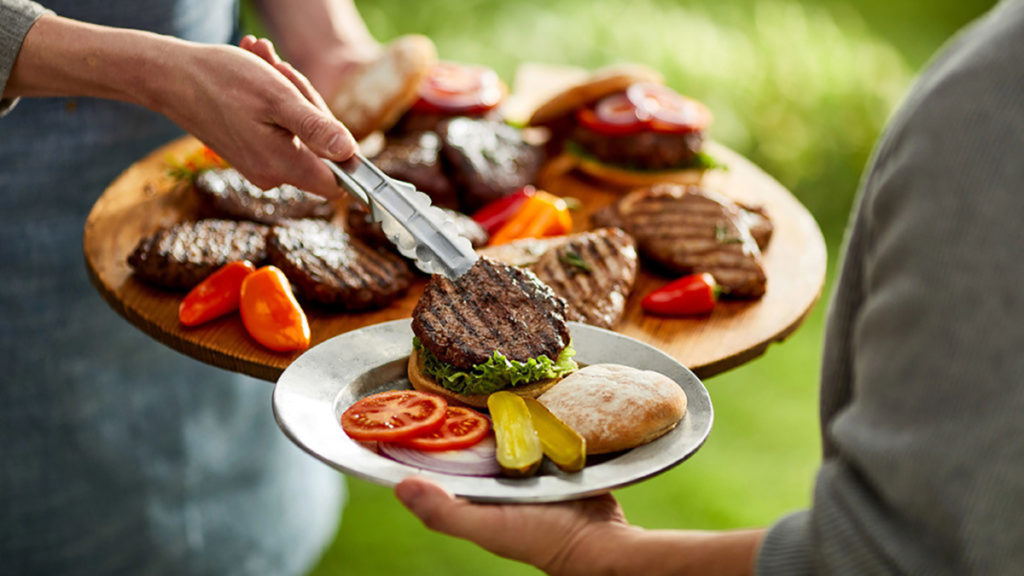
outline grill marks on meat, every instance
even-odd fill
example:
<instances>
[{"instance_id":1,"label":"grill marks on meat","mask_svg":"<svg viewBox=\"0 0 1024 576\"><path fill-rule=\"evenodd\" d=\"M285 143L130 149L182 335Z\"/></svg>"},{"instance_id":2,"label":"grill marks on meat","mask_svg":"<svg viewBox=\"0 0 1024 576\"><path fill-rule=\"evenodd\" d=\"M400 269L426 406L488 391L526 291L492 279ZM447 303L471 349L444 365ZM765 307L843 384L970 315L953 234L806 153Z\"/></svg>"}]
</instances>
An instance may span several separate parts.
<instances>
[{"instance_id":1,"label":"grill marks on meat","mask_svg":"<svg viewBox=\"0 0 1024 576\"><path fill-rule=\"evenodd\" d=\"M202 212L213 217L252 221L267 224L276 224L288 219L313 218L330 219L334 214L334 209L329 200L287 184L268 190L263 190L251 183L235 170L228 168L202 171L196 178L194 185L195 193L199 199Z\"/></svg>"},{"instance_id":2,"label":"grill marks on meat","mask_svg":"<svg viewBox=\"0 0 1024 576\"><path fill-rule=\"evenodd\" d=\"M148 282L170 289L187 290L193 287L222 266L234 260L248 260L258 265L266 259L266 237L269 227L259 224L229 220L208 219L182 223L159 230L152 235L142 239L128 258L128 263L139 277Z\"/></svg>"},{"instance_id":3,"label":"grill marks on meat","mask_svg":"<svg viewBox=\"0 0 1024 576\"><path fill-rule=\"evenodd\" d=\"M270 262L281 269L292 283L299 297L305 300L354 311L383 307L404 293L410 284L411 271L405 261L393 254L372 248L347 234L343 229L326 222L315 220L303 220L273 228L268 240L267 251Z\"/></svg>"},{"instance_id":4,"label":"grill marks on meat","mask_svg":"<svg viewBox=\"0 0 1024 576\"><path fill-rule=\"evenodd\" d=\"M623 315L627 298L632 290L636 278L638 257L633 239L617 228L605 228L566 237L565 242L546 251L529 268L541 280L567 301L567 319L610 329L616 325Z\"/></svg>"},{"instance_id":5,"label":"grill marks on meat","mask_svg":"<svg viewBox=\"0 0 1024 576\"><path fill-rule=\"evenodd\" d=\"M512 360L523 362L543 354L554 360L569 343L569 331L566 321L567 304L531 272L492 261L482 256L471 269L454 281L439 275L432 276L413 312L412 329L423 345L442 361L463 369L486 362L496 350Z\"/></svg>"},{"instance_id":6,"label":"grill marks on meat","mask_svg":"<svg viewBox=\"0 0 1024 576\"><path fill-rule=\"evenodd\" d=\"M607 211L595 215L595 221L604 225L617 225L633 236L643 257L676 274L707 272L712 274L728 296L746 298L758 298L765 293L766 277L761 262L761 254L738 207L727 199L715 193L695 187L672 185L658 185L653 187L632 192L621 199Z\"/></svg>"}]
</instances>

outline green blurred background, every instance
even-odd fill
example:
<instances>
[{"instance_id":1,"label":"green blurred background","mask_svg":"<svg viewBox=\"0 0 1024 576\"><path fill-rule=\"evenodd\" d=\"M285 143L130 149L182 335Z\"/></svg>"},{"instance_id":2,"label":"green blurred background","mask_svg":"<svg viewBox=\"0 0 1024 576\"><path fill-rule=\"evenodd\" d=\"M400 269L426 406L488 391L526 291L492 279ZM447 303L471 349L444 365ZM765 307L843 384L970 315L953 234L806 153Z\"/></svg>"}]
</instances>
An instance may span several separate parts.
<instances>
[{"instance_id":1,"label":"green blurred background","mask_svg":"<svg viewBox=\"0 0 1024 576\"><path fill-rule=\"evenodd\" d=\"M518 63L526 61L593 67L624 61L643 62L663 72L670 87L705 101L716 114L711 136L752 159L794 193L819 221L829 248L829 281L823 298L804 325L783 344L772 346L761 359L707 381L716 411L715 426L704 447L689 461L652 480L615 492L632 523L651 528L725 529L769 524L785 512L808 506L820 447L817 428L817 388L824 319L844 226L863 170L880 130L930 56L958 29L993 5L993 0L717 0L662 1L582 0L444 0L426 1L377 0L356 2L370 29L382 42L404 33L423 33L435 39L441 58L491 65L511 84ZM403 575L536 574L536 569L494 557L467 543L429 533L393 498L392 490L349 479L350 496L338 536L313 574Z\"/></svg>"}]
</instances>

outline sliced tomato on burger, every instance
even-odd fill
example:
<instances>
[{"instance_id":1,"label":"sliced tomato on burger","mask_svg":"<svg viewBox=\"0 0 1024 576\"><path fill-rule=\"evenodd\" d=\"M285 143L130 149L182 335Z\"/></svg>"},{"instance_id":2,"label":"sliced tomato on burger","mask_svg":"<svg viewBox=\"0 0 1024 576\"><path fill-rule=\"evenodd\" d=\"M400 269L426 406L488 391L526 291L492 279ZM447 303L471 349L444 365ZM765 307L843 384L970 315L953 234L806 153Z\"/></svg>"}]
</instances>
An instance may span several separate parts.
<instances>
[{"instance_id":1,"label":"sliced tomato on burger","mask_svg":"<svg viewBox=\"0 0 1024 576\"><path fill-rule=\"evenodd\" d=\"M705 130L711 122L711 114L707 107L695 100L685 97L662 85L650 83L639 83L631 85L626 91L625 97L637 110L638 117L646 119L651 129L659 132L678 133L693 132Z\"/></svg>"},{"instance_id":2,"label":"sliced tomato on burger","mask_svg":"<svg viewBox=\"0 0 1024 576\"><path fill-rule=\"evenodd\" d=\"M370 395L352 404L341 416L341 425L347 435L356 441L371 441L394 442L431 433L439 428L443 423L448 403L440 396L412 390L397 390Z\"/></svg>"},{"instance_id":3,"label":"sliced tomato on burger","mask_svg":"<svg viewBox=\"0 0 1024 576\"><path fill-rule=\"evenodd\" d=\"M646 120L640 117L636 106L628 99L624 93L616 93L601 99L592 107L587 107L579 109L576 114L577 120L584 128L596 133L611 136L619 136L633 134L643 131L647 126Z\"/></svg>"},{"instance_id":4,"label":"sliced tomato on burger","mask_svg":"<svg viewBox=\"0 0 1024 576\"><path fill-rule=\"evenodd\" d=\"M456 450L471 447L483 440L487 435L491 428L489 420L479 413L468 408L449 406L446 412L445 418L440 428L431 433L399 442L403 446L424 451L435 451Z\"/></svg>"},{"instance_id":5,"label":"sliced tomato on burger","mask_svg":"<svg viewBox=\"0 0 1024 576\"><path fill-rule=\"evenodd\" d=\"M494 70L483 66L467 65L451 62L443 61L437 63L419 89L419 99L412 108L420 111L437 112L452 114L478 114L495 108L505 97L506 88Z\"/></svg>"}]
</instances>

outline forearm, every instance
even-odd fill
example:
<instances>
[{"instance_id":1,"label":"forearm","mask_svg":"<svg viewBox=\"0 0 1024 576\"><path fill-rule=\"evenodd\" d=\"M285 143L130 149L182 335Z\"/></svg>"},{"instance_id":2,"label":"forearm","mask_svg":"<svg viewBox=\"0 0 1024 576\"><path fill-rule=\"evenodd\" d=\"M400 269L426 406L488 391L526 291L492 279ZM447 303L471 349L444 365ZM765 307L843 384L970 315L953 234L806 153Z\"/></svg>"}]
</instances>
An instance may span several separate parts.
<instances>
[{"instance_id":1,"label":"forearm","mask_svg":"<svg viewBox=\"0 0 1024 576\"><path fill-rule=\"evenodd\" d=\"M642 574L646 576L680 576L713 574L721 576L739 576L753 574L756 554L764 533L762 529L720 532L662 530L645 530L625 525L621 541L600 543L610 557L611 568L608 573L619 575Z\"/></svg>"},{"instance_id":2,"label":"forearm","mask_svg":"<svg viewBox=\"0 0 1024 576\"><path fill-rule=\"evenodd\" d=\"M342 51L361 53L375 49L377 44L362 20L352 0L257 0L257 5L281 54L300 70L304 70L326 54Z\"/></svg>"},{"instance_id":3,"label":"forearm","mask_svg":"<svg viewBox=\"0 0 1024 576\"><path fill-rule=\"evenodd\" d=\"M190 43L173 38L145 32L93 25L49 14L41 17L31 28L25 38L4 91L3 97L83 96L113 99L136 103L154 109L160 109L158 94L153 85L154 80L161 79L167 87L166 77L171 72L166 62L172 53L179 58Z\"/></svg>"}]
</instances>

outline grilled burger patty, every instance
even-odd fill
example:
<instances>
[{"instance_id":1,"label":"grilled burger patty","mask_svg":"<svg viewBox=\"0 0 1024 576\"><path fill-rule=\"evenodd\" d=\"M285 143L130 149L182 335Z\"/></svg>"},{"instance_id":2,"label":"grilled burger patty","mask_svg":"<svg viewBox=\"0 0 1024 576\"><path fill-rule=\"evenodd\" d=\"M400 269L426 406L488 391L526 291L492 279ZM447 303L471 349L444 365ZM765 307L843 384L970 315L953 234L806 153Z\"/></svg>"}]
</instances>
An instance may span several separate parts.
<instances>
[{"instance_id":1,"label":"grilled burger patty","mask_svg":"<svg viewBox=\"0 0 1024 576\"><path fill-rule=\"evenodd\" d=\"M719 194L693 186L662 184L631 192L606 209L594 215L594 221L599 225L621 227L636 239L640 254L646 259L676 274L710 272L722 288L724 295L743 298L755 298L765 294L766 278L761 262L761 253L738 206Z\"/></svg>"},{"instance_id":2,"label":"grilled burger patty","mask_svg":"<svg viewBox=\"0 0 1024 576\"><path fill-rule=\"evenodd\" d=\"M263 225L242 221L207 219L180 223L168 228L162 228L150 236L142 239L128 258L128 263L139 277L153 284L172 289L189 290L226 263L237 260L248 260L258 265L266 259L266 238L269 228Z\"/></svg>"},{"instance_id":3,"label":"grilled burger patty","mask_svg":"<svg viewBox=\"0 0 1024 576\"><path fill-rule=\"evenodd\" d=\"M421 344L443 362L465 370L487 361L496 350L511 360L523 362L544 354L553 361L569 343L569 330L566 320L567 304L546 285L539 281L533 273L481 257L471 269L454 281L439 275L432 276L413 312L412 327Z\"/></svg>"},{"instance_id":4,"label":"grilled burger patty","mask_svg":"<svg viewBox=\"0 0 1024 576\"><path fill-rule=\"evenodd\" d=\"M263 190L251 183L233 168L202 171L196 178L194 186L202 211L212 217L246 220L268 224L276 224L287 219L314 218L330 219L335 211L330 202L324 198L304 191L290 185L284 185L268 190Z\"/></svg>"},{"instance_id":5,"label":"grilled burger patty","mask_svg":"<svg viewBox=\"0 0 1024 576\"><path fill-rule=\"evenodd\" d=\"M348 234L341 228L324 221L307 219L293 222L273 228L267 242L268 260L283 271L293 285L298 296L302 299L349 310L361 310L383 307L404 293L410 284L411 270L402 258L389 252L372 248Z\"/></svg>"},{"instance_id":6,"label":"grilled burger patty","mask_svg":"<svg viewBox=\"0 0 1024 576\"><path fill-rule=\"evenodd\" d=\"M556 294L567 301L567 319L606 328L613 328L622 317L627 299L635 282L638 259L634 240L618 228L603 228L569 236L564 243L550 247L529 268L542 281L553 289Z\"/></svg>"},{"instance_id":7,"label":"grilled burger patty","mask_svg":"<svg viewBox=\"0 0 1024 576\"><path fill-rule=\"evenodd\" d=\"M702 131L679 133L642 132L619 136L612 136L596 133L582 126L575 126L570 139L585 152L603 163L644 170L668 170L684 168L692 164L703 145L705 137Z\"/></svg>"},{"instance_id":8,"label":"grilled burger patty","mask_svg":"<svg viewBox=\"0 0 1024 576\"><path fill-rule=\"evenodd\" d=\"M543 158L543 150L524 141L519 130L501 122L456 117L441 124L439 130L443 143L442 153L449 173L459 192L459 206L462 211L469 214L535 180Z\"/></svg>"}]
</instances>

